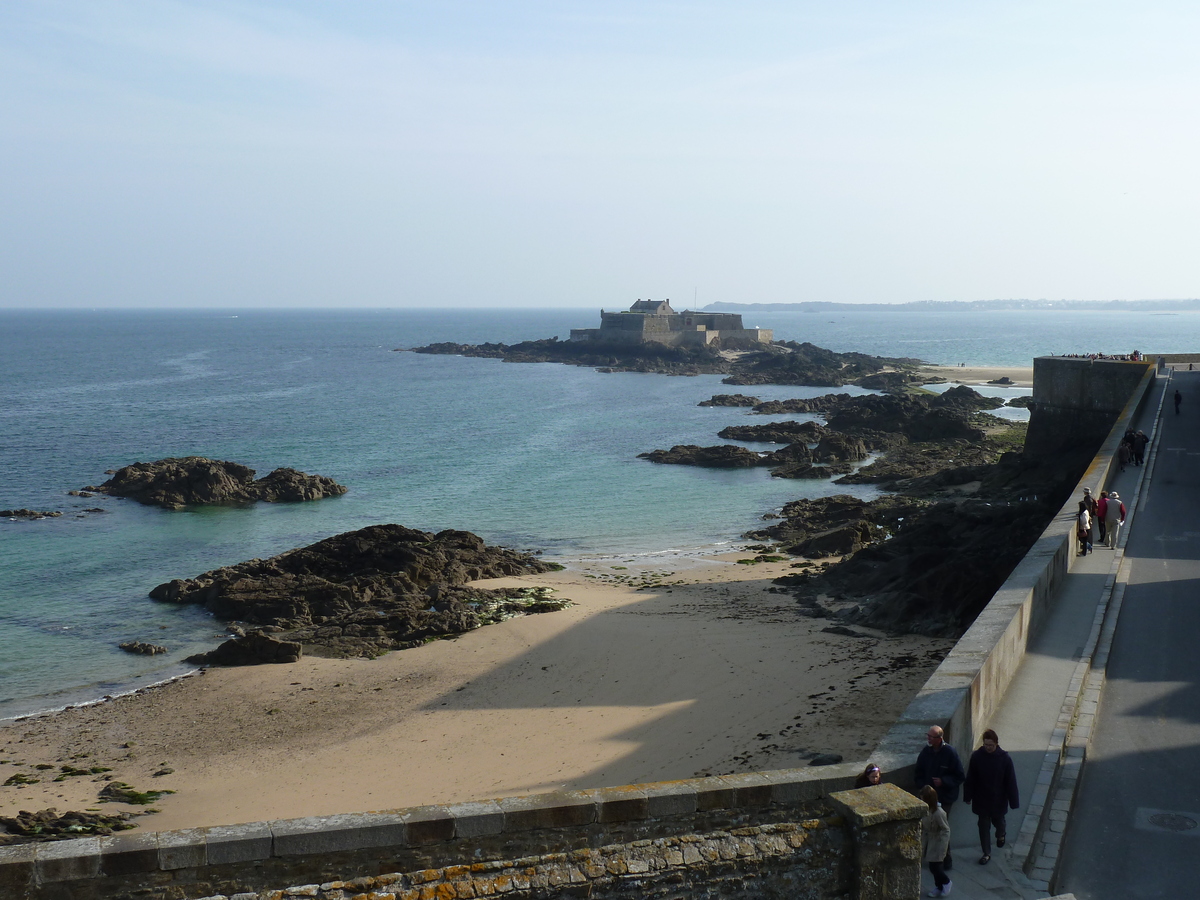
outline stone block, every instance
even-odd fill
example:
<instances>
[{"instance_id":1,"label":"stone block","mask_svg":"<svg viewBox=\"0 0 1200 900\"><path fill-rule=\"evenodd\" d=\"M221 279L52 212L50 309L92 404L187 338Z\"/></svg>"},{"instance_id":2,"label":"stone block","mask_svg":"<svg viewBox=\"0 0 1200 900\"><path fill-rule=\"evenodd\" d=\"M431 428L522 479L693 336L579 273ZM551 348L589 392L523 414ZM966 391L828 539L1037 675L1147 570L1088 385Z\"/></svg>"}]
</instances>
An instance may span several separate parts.
<instances>
[{"instance_id":1,"label":"stone block","mask_svg":"<svg viewBox=\"0 0 1200 900\"><path fill-rule=\"evenodd\" d=\"M270 822L258 822L235 825L206 828L207 860L209 865L221 865L269 859L273 853L273 834Z\"/></svg>"},{"instance_id":2,"label":"stone block","mask_svg":"<svg viewBox=\"0 0 1200 900\"><path fill-rule=\"evenodd\" d=\"M22 896L25 888L32 884L34 878L36 863L36 845L30 844L8 846L0 846L0 896Z\"/></svg>"},{"instance_id":3,"label":"stone block","mask_svg":"<svg viewBox=\"0 0 1200 900\"><path fill-rule=\"evenodd\" d=\"M828 798L855 828L868 828L889 822L919 820L929 812L925 803L894 784L882 784L876 786L833 793Z\"/></svg>"},{"instance_id":4,"label":"stone block","mask_svg":"<svg viewBox=\"0 0 1200 900\"><path fill-rule=\"evenodd\" d=\"M755 772L744 773L719 776L719 780L734 790L733 806L737 808L752 808L769 806L772 800L772 785L770 779L761 773Z\"/></svg>"},{"instance_id":5,"label":"stone block","mask_svg":"<svg viewBox=\"0 0 1200 900\"><path fill-rule=\"evenodd\" d=\"M455 836L459 838L471 838L499 834L504 830L505 815L499 804L494 801L451 803L444 807L454 820Z\"/></svg>"},{"instance_id":6,"label":"stone block","mask_svg":"<svg viewBox=\"0 0 1200 900\"><path fill-rule=\"evenodd\" d=\"M621 786L599 789L588 793L595 797L597 822L604 823L644 820L649 817L649 806L647 793L638 786Z\"/></svg>"},{"instance_id":7,"label":"stone block","mask_svg":"<svg viewBox=\"0 0 1200 900\"><path fill-rule=\"evenodd\" d=\"M119 876L137 874L157 871L159 867L159 848L158 833L119 833L99 838L100 866L102 874L106 876Z\"/></svg>"},{"instance_id":8,"label":"stone block","mask_svg":"<svg viewBox=\"0 0 1200 900\"><path fill-rule=\"evenodd\" d=\"M341 814L276 821L269 823L273 839L273 856L289 856L394 846L406 847L406 826L399 813L363 813L359 814Z\"/></svg>"},{"instance_id":9,"label":"stone block","mask_svg":"<svg viewBox=\"0 0 1200 900\"><path fill-rule=\"evenodd\" d=\"M406 809L400 814L406 829L406 837L409 847L451 840L455 833L455 819L443 805L429 805Z\"/></svg>"},{"instance_id":10,"label":"stone block","mask_svg":"<svg viewBox=\"0 0 1200 900\"><path fill-rule=\"evenodd\" d=\"M207 848L204 829L197 828L165 832L160 832L158 839L159 868L165 871L170 870L201 867L207 864Z\"/></svg>"},{"instance_id":11,"label":"stone block","mask_svg":"<svg viewBox=\"0 0 1200 900\"><path fill-rule=\"evenodd\" d=\"M505 815L504 832L510 832L546 828L556 828L591 824L596 821L597 809L596 799L586 792L565 791L537 795L503 798L498 802Z\"/></svg>"},{"instance_id":12,"label":"stone block","mask_svg":"<svg viewBox=\"0 0 1200 900\"><path fill-rule=\"evenodd\" d=\"M643 786L647 800L647 812L651 819L694 814L697 809L697 798L693 781L660 782Z\"/></svg>"},{"instance_id":13,"label":"stone block","mask_svg":"<svg viewBox=\"0 0 1200 900\"><path fill-rule=\"evenodd\" d=\"M99 839L94 837L57 842L49 842L36 845L35 857L36 879L40 883L58 882L94 878L100 874L100 860Z\"/></svg>"},{"instance_id":14,"label":"stone block","mask_svg":"<svg viewBox=\"0 0 1200 900\"><path fill-rule=\"evenodd\" d=\"M697 802L697 810L702 811L734 808L736 801L736 786L725 783L720 777L708 777L694 780Z\"/></svg>"}]
</instances>

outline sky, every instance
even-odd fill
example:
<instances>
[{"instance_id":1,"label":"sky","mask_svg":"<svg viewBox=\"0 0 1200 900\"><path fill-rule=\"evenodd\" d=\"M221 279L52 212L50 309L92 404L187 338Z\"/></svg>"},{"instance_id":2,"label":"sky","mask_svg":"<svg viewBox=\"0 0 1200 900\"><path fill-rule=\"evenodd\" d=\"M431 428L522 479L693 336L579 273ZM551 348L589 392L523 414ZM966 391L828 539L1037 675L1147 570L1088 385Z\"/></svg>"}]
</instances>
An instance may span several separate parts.
<instances>
[{"instance_id":1,"label":"sky","mask_svg":"<svg viewBox=\"0 0 1200 900\"><path fill-rule=\"evenodd\" d=\"M1200 4L1154 2L878 2L874 0L673 2L615 0L380 2L156 2L6 0L0 17L0 307L623 307L640 298L671 298L675 307L712 302L890 302L1024 298L1097 300L1200 297L1200 270L1193 264L1200 220Z\"/></svg>"}]
</instances>

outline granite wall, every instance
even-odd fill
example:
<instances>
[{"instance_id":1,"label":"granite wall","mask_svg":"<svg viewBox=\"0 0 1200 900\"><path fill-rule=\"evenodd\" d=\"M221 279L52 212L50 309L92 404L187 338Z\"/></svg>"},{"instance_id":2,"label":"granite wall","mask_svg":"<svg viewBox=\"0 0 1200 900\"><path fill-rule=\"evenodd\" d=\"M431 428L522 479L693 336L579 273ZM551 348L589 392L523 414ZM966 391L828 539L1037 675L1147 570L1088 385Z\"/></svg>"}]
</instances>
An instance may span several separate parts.
<instances>
[{"instance_id":1,"label":"granite wall","mask_svg":"<svg viewBox=\"0 0 1200 900\"><path fill-rule=\"evenodd\" d=\"M920 801L894 785L839 792L853 778L844 766L834 771L813 768L501 799L494 801L145 834L128 834L0 848L0 895L7 900L193 900L203 897L272 900L288 897L441 900L497 896L512 898L751 898L909 900L920 892Z\"/></svg>"}]
</instances>

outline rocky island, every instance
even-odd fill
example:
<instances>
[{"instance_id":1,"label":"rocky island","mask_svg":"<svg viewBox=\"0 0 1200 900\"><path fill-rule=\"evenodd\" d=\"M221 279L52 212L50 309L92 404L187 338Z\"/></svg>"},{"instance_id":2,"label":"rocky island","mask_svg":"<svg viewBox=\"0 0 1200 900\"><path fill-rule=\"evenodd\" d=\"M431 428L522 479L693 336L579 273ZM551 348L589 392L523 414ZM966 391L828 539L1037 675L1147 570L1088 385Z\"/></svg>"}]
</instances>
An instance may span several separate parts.
<instances>
[{"instance_id":1,"label":"rocky island","mask_svg":"<svg viewBox=\"0 0 1200 900\"><path fill-rule=\"evenodd\" d=\"M134 499L143 504L172 509L181 509L187 506L225 504L243 504L255 502L296 502L314 500L346 494L347 489L330 478L308 474L289 468L278 468L262 478L255 480L255 470L237 463L198 457L165 458L151 463L137 462L109 473L113 476L101 485L84 487L83 491Z\"/></svg>"},{"instance_id":2,"label":"rocky island","mask_svg":"<svg viewBox=\"0 0 1200 900\"><path fill-rule=\"evenodd\" d=\"M471 532L447 530L434 534L388 523L348 532L263 560L257 559L158 585L149 596L161 602L201 604L220 619L245 624L232 628L237 637L196 661L220 664L290 661L299 658L301 650L326 656L377 656L388 651L419 645L430 639L459 634L516 614L561 610L566 602L550 598L543 592L520 589L487 590L467 586L472 580L541 573L562 568L525 553L487 545Z\"/></svg>"}]
</instances>

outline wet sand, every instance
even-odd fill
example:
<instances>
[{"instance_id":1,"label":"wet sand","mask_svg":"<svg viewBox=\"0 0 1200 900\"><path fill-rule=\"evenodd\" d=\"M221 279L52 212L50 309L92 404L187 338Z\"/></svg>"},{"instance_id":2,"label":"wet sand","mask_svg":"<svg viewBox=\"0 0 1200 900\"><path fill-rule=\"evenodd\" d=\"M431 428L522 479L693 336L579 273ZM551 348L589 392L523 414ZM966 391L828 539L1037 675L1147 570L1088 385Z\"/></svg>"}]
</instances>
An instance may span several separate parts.
<instances>
[{"instance_id":1,"label":"wet sand","mask_svg":"<svg viewBox=\"0 0 1200 900\"><path fill-rule=\"evenodd\" d=\"M788 595L770 592L772 578L790 571L792 561L739 565L754 554L744 552L703 559L577 561L564 572L480 582L484 586L548 584L576 605L558 612L520 618L373 660L303 659L295 664L219 669L104 703L11 722L0 728L0 782L19 772L41 780L37 785L0 787L0 815L47 808L139 811L141 807L96 803L107 778L141 789L173 789L154 804L159 812L138 820L143 829L159 830L367 810L802 765L816 752L837 752L849 760L864 759L948 649L951 642L914 636L895 638L855 626L862 638L821 632L831 621L805 617ZM64 765L111 768L110 772L52 781Z\"/></svg>"},{"instance_id":2,"label":"wet sand","mask_svg":"<svg viewBox=\"0 0 1200 900\"><path fill-rule=\"evenodd\" d=\"M1033 366L1025 367L947 366L925 366L920 369L920 373L943 378L950 382L974 386L986 384L990 381L1008 377L1016 387L1031 389L1033 382Z\"/></svg>"}]
</instances>

